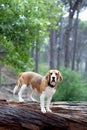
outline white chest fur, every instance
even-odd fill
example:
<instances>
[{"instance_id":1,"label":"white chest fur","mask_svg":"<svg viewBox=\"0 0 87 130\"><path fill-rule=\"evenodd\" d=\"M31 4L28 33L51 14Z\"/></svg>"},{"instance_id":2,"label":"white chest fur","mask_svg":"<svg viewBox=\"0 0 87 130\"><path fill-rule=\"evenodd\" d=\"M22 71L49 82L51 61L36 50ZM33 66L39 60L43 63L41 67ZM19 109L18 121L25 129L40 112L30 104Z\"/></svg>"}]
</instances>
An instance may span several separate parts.
<instances>
[{"instance_id":1,"label":"white chest fur","mask_svg":"<svg viewBox=\"0 0 87 130\"><path fill-rule=\"evenodd\" d=\"M45 90L44 93L45 97L48 97L46 98L52 97L56 90L55 88L52 88L48 86Z\"/></svg>"},{"instance_id":2,"label":"white chest fur","mask_svg":"<svg viewBox=\"0 0 87 130\"><path fill-rule=\"evenodd\" d=\"M40 97L40 101L41 105L40 103L41 107L41 110L44 114L46 111L51 112L50 108L49 108L52 97L56 90L55 88L52 88L48 86L45 90L46 91L43 91ZM46 106L46 110L45 107L45 103L44 105L45 100L45 96L47 99Z\"/></svg>"}]
</instances>

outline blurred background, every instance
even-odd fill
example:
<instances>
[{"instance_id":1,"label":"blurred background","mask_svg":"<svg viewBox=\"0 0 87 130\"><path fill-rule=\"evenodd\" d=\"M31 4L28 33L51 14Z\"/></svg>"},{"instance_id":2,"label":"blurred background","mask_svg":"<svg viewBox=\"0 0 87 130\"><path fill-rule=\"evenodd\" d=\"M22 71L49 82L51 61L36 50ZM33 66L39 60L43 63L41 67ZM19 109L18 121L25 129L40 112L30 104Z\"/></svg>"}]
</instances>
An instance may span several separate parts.
<instances>
[{"instance_id":1,"label":"blurred background","mask_svg":"<svg viewBox=\"0 0 87 130\"><path fill-rule=\"evenodd\" d=\"M45 75L49 69L59 69L63 76L63 81L58 84L58 88L53 98L53 101L87 101L87 15L87 0L30 0L0 0L0 99L16 99L12 95L12 91L16 83L17 76L20 72L25 71L34 71L39 73Z\"/></svg>"}]
</instances>

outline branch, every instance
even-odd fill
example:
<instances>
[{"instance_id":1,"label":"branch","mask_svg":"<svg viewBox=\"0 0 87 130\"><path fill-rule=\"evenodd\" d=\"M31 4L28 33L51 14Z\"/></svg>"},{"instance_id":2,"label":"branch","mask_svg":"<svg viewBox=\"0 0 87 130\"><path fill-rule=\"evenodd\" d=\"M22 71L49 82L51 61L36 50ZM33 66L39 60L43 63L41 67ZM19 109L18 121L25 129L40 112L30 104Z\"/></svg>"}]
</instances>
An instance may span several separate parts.
<instances>
[{"instance_id":1,"label":"branch","mask_svg":"<svg viewBox=\"0 0 87 130\"><path fill-rule=\"evenodd\" d=\"M75 0L77 1L73 4L75 5L72 5L72 0L69 0L70 12L70 16L72 19L74 15L76 10L77 10L78 7L81 2L82 4L82 0Z\"/></svg>"}]
</instances>

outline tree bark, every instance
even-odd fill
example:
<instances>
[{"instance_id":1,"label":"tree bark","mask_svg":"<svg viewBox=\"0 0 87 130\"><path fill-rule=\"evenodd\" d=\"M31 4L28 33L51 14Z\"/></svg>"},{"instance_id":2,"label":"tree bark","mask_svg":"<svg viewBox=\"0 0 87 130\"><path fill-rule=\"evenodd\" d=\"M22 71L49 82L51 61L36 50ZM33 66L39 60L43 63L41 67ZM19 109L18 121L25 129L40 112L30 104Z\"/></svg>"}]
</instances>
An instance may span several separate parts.
<instances>
[{"instance_id":1,"label":"tree bark","mask_svg":"<svg viewBox=\"0 0 87 130\"><path fill-rule=\"evenodd\" d=\"M76 61L76 71L78 71L79 72L81 59L80 58L79 56Z\"/></svg>"},{"instance_id":2,"label":"tree bark","mask_svg":"<svg viewBox=\"0 0 87 130\"><path fill-rule=\"evenodd\" d=\"M32 43L32 48L31 46L30 52L31 58L34 58L34 54L35 48L35 43Z\"/></svg>"},{"instance_id":3,"label":"tree bark","mask_svg":"<svg viewBox=\"0 0 87 130\"><path fill-rule=\"evenodd\" d=\"M87 74L87 59L85 62L85 71Z\"/></svg>"},{"instance_id":4,"label":"tree bark","mask_svg":"<svg viewBox=\"0 0 87 130\"><path fill-rule=\"evenodd\" d=\"M36 42L35 55L35 72L38 72L38 67L39 59L38 55L39 57L39 47L37 42Z\"/></svg>"},{"instance_id":5,"label":"tree bark","mask_svg":"<svg viewBox=\"0 0 87 130\"><path fill-rule=\"evenodd\" d=\"M56 42L57 40L57 69L60 69L61 61L61 49L62 39L63 35L62 37L62 30L63 32L62 27L62 17L60 20L60 24L58 34Z\"/></svg>"},{"instance_id":6,"label":"tree bark","mask_svg":"<svg viewBox=\"0 0 87 130\"><path fill-rule=\"evenodd\" d=\"M75 63L76 51L77 39L77 37L78 33L77 35L78 31L77 33L78 29L78 20L79 12L79 8L77 8L77 14L75 22L74 33L74 44L73 51L72 64L72 70L76 69L75 68Z\"/></svg>"},{"instance_id":7,"label":"tree bark","mask_svg":"<svg viewBox=\"0 0 87 130\"><path fill-rule=\"evenodd\" d=\"M79 103L73 102L59 102L51 103L51 108L53 111L53 113L44 113L46 114L41 113L39 103L28 102L24 103L10 102L4 100L0 100L0 130L49 130L47 129L54 130L86 130L87 128L87 103L85 102L77 102Z\"/></svg>"},{"instance_id":8,"label":"tree bark","mask_svg":"<svg viewBox=\"0 0 87 130\"><path fill-rule=\"evenodd\" d=\"M65 36L63 37L65 37L64 41L65 49L65 54L64 61L64 65L66 68L69 67L69 44L70 32L72 29L72 22L73 18L72 17L71 18L69 14L69 18L68 22L69 20L67 27L66 26Z\"/></svg>"},{"instance_id":9,"label":"tree bark","mask_svg":"<svg viewBox=\"0 0 87 130\"><path fill-rule=\"evenodd\" d=\"M54 57L55 49L54 51L55 38L55 30L51 29L50 34L50 69L54 69L55 68L54 61Z\"/></svg>"}]
</instances>

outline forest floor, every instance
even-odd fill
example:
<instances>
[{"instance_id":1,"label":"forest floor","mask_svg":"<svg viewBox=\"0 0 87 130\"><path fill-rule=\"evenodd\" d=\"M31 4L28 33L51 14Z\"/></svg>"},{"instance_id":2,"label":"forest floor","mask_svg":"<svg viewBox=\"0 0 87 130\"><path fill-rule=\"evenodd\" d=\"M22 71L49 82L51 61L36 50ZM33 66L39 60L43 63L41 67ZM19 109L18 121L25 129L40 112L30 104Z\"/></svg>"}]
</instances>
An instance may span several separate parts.
<instances>
[{"instance_id":1,"label":"forest floor","mask_svg":"<svg viewBox=\"0 0 87 130\"><path fill-rule=\"evenodd\" d=\"M13 87L7 86L0 86L0 99L5 100L13 101L17 101L18 100L16 96L13 95L12 90Z\"/></svg>"},{"instance_id":2,"label":"forest floor","mask_svg":"<svg viewBox=\"0 0 87 130\"><path fill-rule=\"evenodd\" d=\"M3 100L14 101L18 101L18 95L17 92L14 96L13 94L13 90L15 86L0 86L0 99ZM23 97L25 101L30 101L29 97L29 93L26 92L28 91L27 88L23 94Z\"/></svg>"}]
</instances>

